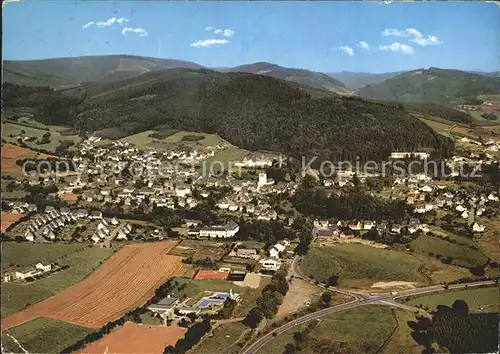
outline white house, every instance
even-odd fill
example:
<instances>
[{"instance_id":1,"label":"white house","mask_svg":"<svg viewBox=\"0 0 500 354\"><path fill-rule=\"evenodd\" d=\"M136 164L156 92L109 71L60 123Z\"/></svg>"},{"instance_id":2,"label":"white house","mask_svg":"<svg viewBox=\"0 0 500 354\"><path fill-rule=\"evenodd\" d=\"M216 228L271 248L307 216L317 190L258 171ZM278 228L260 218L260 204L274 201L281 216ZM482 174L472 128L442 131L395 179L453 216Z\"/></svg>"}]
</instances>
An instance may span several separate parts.
<instances>
[{"instance_id":1,"label":"white house","mask_svg":"<svg viewBox=\"0 0 500 354\"><path fill-rule=\"evenodd\" d=\"M421 152L392 152L390 156L390 158L395 159L400 159L413 157L417 157L420 159L426 159L430 157L430 155L429 153Z\"/></svg>"},{"instance_id":2,"label":"white house","mask_svg":"<svg viewBox=\"0 0 500 354\"><path fill-rule=\"evenodd\" d=\"M433 189L431 189L433 188L427 185L426 185L424 186L420 189L420 190L424 192L432 192Z\"/></svg>"},{"instance_id":3,"label":"white house","mask_svg":"<svg viewBox=\"0 0 500 354\"><path fill-rule=\"evenodd\" d=\"M45 272L50 271L52 269L52 265L50 264L44 265L40 262L35 265L35 268L41 270Z\"/></svg>"},{"instance_id":4,"label":"white house","mask_svg":"<svg viewBox=\"0 0 500 354\"><path fill-rule=\"evenodd\" d=\"M491 192L488 196L488 200L493 201L499 201L499 198L495 195L492 193Z\"/></svg>"},{"instance_id":5,"label":"white house","mask_svg":"<svg viewBox=\"0 0 500 354\"><path fill-rule=\"evenodd\" d=\"M271 248L269 252L270 256L270 257L275 258L279 258L280 252L279 250L274 247L272 248Z\"/></svg>"},{"instance_id":6,"label":"white house","mask_svg":"<svg viewBox=\"0 0 500 354\"><path fill-rule=\"evenodd\" d=\"M364 224L364 230L370 230L375 226L375 222L373 221L365 221Z\"/></svg>"},{"instance_id":7,"label":"white house","mask_svg":"<svg viewBox=\"0 0 500 354\"><path fill-rule=\"evenodd\" d=\"M25 279L29 277L35 276L42 273L40 272L42 271L32 268L27 270L21 271L16 271L15 273L15 277L18 279Z\"/></svg>"},{"instance_id":8,"label":"white house","mask_svg":"<svg viewBox=\"0 0 500 354\"><path fill-rule=\"evenodd\" d=\"M34 242L35 238L35 237L31 231L27 231L25 234L26 241L27 240L33 242Z\"/></svg>"},{"instance_id":9,"label":"white house","mask_svg":"<svg viewBox=\"0 0 500 354\"><path fill-rule=\"evenodd\" d=\"M234 222L230 221L224 225L218 226L212 226L202 227L199 232L199 236L202 237L229 238L234 237L239 230L239 225Z\"/></svg>"},{"instance_id":10,"label":"white house","mask_svg":"<svg viewBox=\"0 0 500 354\"><path fill-rule=\"evenodd\" d=\"M484 232L485 228L485 226L481 225L480 226L477 222L475 223L474 223L472 228L474 232Z\"/></svg>"},{"instance_id":11,"label":"white house","mask_svg":"<svg viewBox=\"0 0 500 354\"><path fill-rule=\"evenodd\" d=\"M282 263L278 260L269 258L260 261L261 266L263 269L268 270L276 271L280 268L281 264Z\"/></svg>"},{"instance_id":12,"label":"white house","mask_svg":"<svg viewBox=\"0 0 500 354\"><path fill-rule=\"evenodd\" d=\"M391 230L391 232L395 233L399 233L398 234L401 232L402 226L400 224L393 224Z\"/></svg>"}]
</instances>

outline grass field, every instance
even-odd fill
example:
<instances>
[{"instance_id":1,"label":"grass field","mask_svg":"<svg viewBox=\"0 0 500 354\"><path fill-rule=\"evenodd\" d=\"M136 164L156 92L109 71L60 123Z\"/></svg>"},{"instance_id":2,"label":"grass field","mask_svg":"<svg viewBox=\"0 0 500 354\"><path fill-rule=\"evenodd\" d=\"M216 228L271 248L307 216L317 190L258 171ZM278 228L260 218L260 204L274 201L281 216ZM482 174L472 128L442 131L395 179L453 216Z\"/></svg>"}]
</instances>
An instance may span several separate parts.
<instances>
[{"instance_id":1,"label":"grass field","mask_svg":"<svg viewBox=\"0 0 500 354\"><path fill-rule=\"evenodd\" d=\"M83 244L60 244L62 243L46 244L20 243L9 242L3 242L1 245L2 256L1 261L2 271L13 271L20 267L34 266L37 262L48 263L55 262L68 255L79 250L85 249L89 245Z\"/></svg>"},{"instance_id":2,"label":"grass field","mask_svg":"<svg viewBox=\"0 0 500 354\"><path fill-rule=\"evenodd\" d=\"M483 234L478 236L477 241L478 245L485 254L492 259L500 259L500 247L499 243L500 235L500 220L489 220L486 225L488 230Z\"/></svg>"},{"instance_id":3,"label":"grass field","mask_svg":"<svg viewBox=\"0 0 500 354\"><path fill-rule=\"evenodd\" d=\"M189 351L190 354L226 353L231 353L238 354L241 348L235 344L245 331L249 331L248 327L244 326L241 322L236 322L234 323L229 323L218 326L213 330L211 335L204 338L196 347Z\"/></svg>"},{"instance_id":4,"label":"grass field","mask_svg":"<svg viewBox=\"0 0 500 354\"><path fill-rule=\"evenodd\" d=\"M163 320L159 317L154 316L152 312L145 312L139 316L144 324L147 325L163 325Z\"/></svg>"},{"instance_id":5,"label":"grass field","mask_svg":"<svg viewBox=\"0 0 500 354\"><path fill-rule=\"evenodd\" d=\"M63 245L54 245L54 252L64 258L58 258L57 261L61 266L68 265L69 268L37 281L30 284L20 284L6 283L2 284L1 301L1 309L2 317L21 310L25 308L27 304L33 304L45 299L80 281L91 273L105 260L113 254L113 249L93 247L87 247L82 250L69 253L64 257L63 254L69 250L64 248ZM27 246L20 246L12 253L7 253L8 265L16 262L12 255L17 252L20 253L24 248L29 253L33 252L34 256L27 254L22 254L18 262L29 263L40 255L45 252L49 252L48 249L43 251L36 251L36 247L47 246L35 244L27 244ZM4 261L2 256L2 266Z\"/></svg>"},{"instance_id":6,"label":"grass field","mask_svg":"<svg viewBox=\"0 0 500 354\"><path fill-rule=\"evenodd\" d=\"M182 256L187 257L191 256L194 259L205 259L208 257L214 260L220 259L223 255L226 247L230 246L230 242L215 241L207 240L183 240L170 251L170 254Z\"/></svg>"},{"instance_id":7,"label":"grass field","mask_svg":"<svg viewBox=\"0 0 500 354\"><path fill-rule=\"evenodd\" d=\"M223 171L227 171L231 167L234 169L238 169L238 167L234 167L234 163L243 160L243 158L249 156L250 152L247 150L241 149L237 147L231 146L217 153L213 156L207 159L205 164L203 172L205 175L212 172L216 173L220 171L222 165Z\"/></svg>"},{"instance_id":8,"label":"grass field","mask_svg":"<svg viewBox=\"0 0 500 354\"><path fill-rule=\"evenodd\" d=\"M82 139L77 135L61 135L61 127L52 126L48 127L38 124L40 128L37 128L34 124L31 128L25 125L20 125L13 123L4 123L2 126L2 138L9 142L9 143L16 142L15 136L22 135L20 136L36 137L37 140L30 142L25 142L28 146L49 151L50 152L55 152L55 149L59 146L62 141L70 140L77 144ZM42 139L42 136L48 132L50 132L49 143L45 144L37 144L37 141ZM15 137L10 137L11 134ZM26 133L22 133L23 130Z\"/></svg>"},{"instance_id":9,"label":"grass field","mask_svg":"<svg viewBox=\"0 0 500 354\"><path fill-rule=\"evenodd\" d=\"M426 118L419 118L419 119L437 132L449 137L451 137L450 133L450 128L452 127L453 123L444 120L442 121L432 119L428 119L428 117Z\"/></svg>"},{"instance_id":10,"label":"grass field","mask_svg":"<svg viewBox=\"0 0 500 354\"><path fill-rule=\"evenodd\" d=\"M380 351L380 353L393 354L420 354L425 348L424 346L417 344L411 335L412 329L406 324L410 321L415 321L415 317L412 313L404 311L396 310L394 314L397 326L391 337L387 340L385 345Z\"/></svg>"},{"instance_id":11,"label":"grass field","mask_svg":"<svg viewBox=\"0 0 500 354\"><path fill-rule=\"evenodd\" d=\"M217 145L223 145L227 143L217 135L213 134L200 133L183 131L173 132L149 130L119 139L120 141L129 143L143 149L147 148L164 149L171 149L187 147L195 149L201 149L209 146L214 147ZM185 137L189 135L202 137L202 139L195 141L188 141ZM159 134L158 138L153 137L155 133ZM161 138L163 133L164 138Z\"/></svg>"},{"instance_id":12,"label":"grass field","mask_svg":"<svg viewBox=\"0 0 500 354\"><path fill-rule=\"evenodd\" d=\"M16 353L22 352L20 348L5 334L8 333L18 340L21 345L30 353L58 353L79 340L83 339L88 334L94 330L65 322L44 318L39 318L13 328L9 329L2 333L2 346L5 346L7 350Z\"/></svg>"},{"instance_id":13,"label":"grass field","mask_svg":"<svg viewBox=\"0 0 500 354\"><path fill-rule=\"evenodd\" d=\"M472 312L480 312L481 307L486 306L489 312L499 312L500 300L500 289L497 287L490 287L486 288L478 288L456 291L449 291L442 293L417 297L406 302L414 306L421 305L428 307L431 311L436 309L436 305L444 305L451 306L454 301L460 299L466 301L469 306L469 310Z\"/></svg>"},{"instance_id":14,"label":"grass field","mask_svg":"<svg viewBox=\"0 0 500 354\"><path fill-rule=\"evenodd\" d=\"M491 131L498 133L500 130L500 124L496 123L499 121L490 121L482 119L475 119L474 123L479 126L473 128L462 124L456 124L450 121L435 117L425 116L427 117L419 117L420 120L425 123L437 132L447 136L466 136L470 138L477 139L480 137L486 138L491 136Z\"/></svg>"},{"instance_id":15,"label":"grass field","mask_svg":"<svg viewBox=\"0 0 500 354\"><path fill-rule=\"evenodd\" d=\"M398 251L383 249L379 249L359 244L344 244L328 247L312 247L302 262L301 266L305 275L310 276L315 280L326 281L331 275L336 274L340 275L340 284L344 286L355 286L359 284L368 285L377 281L402 281L425 282L426 280L419 272L421 262L410 255Z\"/></svg>"},{"instance_id":16,"label":"grass field","mask_svg":"<svg viewBox=\"0 0 500 354\"><path fill-rule=\"evenodd\" d=\"M363 306L347 311L333 314L320 319L310 333L310 337L316 342L325 339L337 342L344 342L351 348L353 353L376 353L390 336L396 327L396 321L390 309L386 307L378 306ZM283 353L286 344L290 343L294 343L293 337L293 333L304 330L308 325L301 325L272 340L269 344L262 348L262 353L270 354L279 353ZM308 343L307 346L303 346L300 352L305 354L318 352Z\"/></svg>"},{"instance_id":17,"label":"grass field","mask_svg":"<svg viewBox=\"0 0 500 354\"><path fill-rule=\"evenodd\" d=\"M449 256L453 258L452 264L453 264L463 267L471 267L484 264L487 260L487 259L480 251L472 249L466 245L461 245L457 243L451 243L437 238L424 235L420 235L417 239L411 242L410 247L418 254L426 256L430 253L439 254L445 257Z\"/></svg>"}]
</instances>

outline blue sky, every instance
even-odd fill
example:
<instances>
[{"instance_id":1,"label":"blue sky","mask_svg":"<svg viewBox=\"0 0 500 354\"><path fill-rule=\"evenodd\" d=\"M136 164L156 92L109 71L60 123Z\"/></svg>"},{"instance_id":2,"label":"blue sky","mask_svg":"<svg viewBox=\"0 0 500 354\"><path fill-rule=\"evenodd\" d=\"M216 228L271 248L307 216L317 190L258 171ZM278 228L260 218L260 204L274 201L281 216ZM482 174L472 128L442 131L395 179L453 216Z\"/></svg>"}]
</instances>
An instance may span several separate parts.
<instances>
[{"instance_id":1,"label":"blue sky","mask_svg":"<svg viewBox=\"0 0 500 354\"><path fill-rule=\"evenodd\" d=\"M289 67L303 68L325 72L343 71L382 72L406 70L432 66L468 70L499 71L499 49L500 7L493 3L462 2L384 3L350 2L169 2L54 1L50 2L20 1L8 4L3 9L3 59L20 60L89 55L128 54L187 60L211 67L232 66L261 61L266 61Z\"/></svg>"}]
</instances>

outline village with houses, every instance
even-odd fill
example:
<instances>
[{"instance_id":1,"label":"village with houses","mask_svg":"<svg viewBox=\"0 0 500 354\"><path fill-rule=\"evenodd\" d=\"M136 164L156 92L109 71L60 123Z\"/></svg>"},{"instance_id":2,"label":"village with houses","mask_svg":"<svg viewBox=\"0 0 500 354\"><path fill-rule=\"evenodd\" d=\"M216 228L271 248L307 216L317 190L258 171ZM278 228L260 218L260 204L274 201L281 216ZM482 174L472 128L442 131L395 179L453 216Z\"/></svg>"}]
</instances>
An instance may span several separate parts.
<instances>
[{"instance_id":1,"label":"village with houses","mask_svg":"<svg viewBox=\"0 0 500 354\"><path fill-rule=\"evenodd\" d=\"M174 242L165 255L181 259L189 274L171 278L158 294L141 307L133 322L183 328L192 326L207 317L222 323L241 320L261 296L260 292L286 273L293 295L285 296L281 308L293 312L317 308L314 301L321 293L320 288L307 289L301 280L292 280L298 273L296 261L305 248L315 250L363 246L363 252L414 252L416 243L424 238L455 245L454 235L471 241L457 243L474 252L479 252L475 242L499 227L491 219L498 213L500 204L498 190L483 187L472 179L460 180L461 166L466 165L469 172L476 168L480 171L499 160L500 143L495 140L458 139L456 153L443 161L447 175L432 176L434 170L387 176L379 168L362 171L338 167L332 175L324 176L313 169L297 172L277 164L278 156L246 156L229 164L227 172L212 171L204 164L228 148L223 146L170 150L140 147L119 140L108 142L92 135L74 148L63 160L70 163L63 173L37 173L33 169L22 179L12 181L10 189L26 195L25 200L3 200L2 214L9 223L2 223L3 240L40 249L54 244L81 248L78 252L94 249L115 253L137 244L152 245ZM377 218L344 218L307 214L300 206L300 198L304 198L304 181L309 178L328 199L340 198L361 188L370 197L392 203L405 211ZM74 272L80 265L49 257L38 256L29 263L11 264L2 271L2 283L12 286L30 286ZM426 162L432 155L428 152L393 151L388 162L409 161ZM427 251L428 257L435 254L443 264L469 264L437 252ZM317 288L323 283L320 277L314 279ZM322 268L322 272L330 272L336 278L335 271Z\"/></svg>"}]
</instances>

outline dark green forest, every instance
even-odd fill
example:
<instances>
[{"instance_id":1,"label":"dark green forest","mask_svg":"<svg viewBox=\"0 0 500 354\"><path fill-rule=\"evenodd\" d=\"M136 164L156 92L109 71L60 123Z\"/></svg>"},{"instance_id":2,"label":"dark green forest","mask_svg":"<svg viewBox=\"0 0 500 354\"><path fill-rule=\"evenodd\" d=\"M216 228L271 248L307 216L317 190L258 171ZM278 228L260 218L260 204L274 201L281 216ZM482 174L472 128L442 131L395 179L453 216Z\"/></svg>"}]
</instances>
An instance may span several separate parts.
<instances>
[{"instance_id":1,"label":"dark green forest","mask_svg":"<svg viewBox=\"0 0 500 354\"><path fill-rule=\"evenodd\" d=\"M420 318L415 322L408 322L409 327L412 328L412 336L417 343L426 346L428 352L435 352L431 347L433 342L436 342L440 348L446 348L452 353L490 353L497 352L498 346L498 313L470 313L467 303L463 300L456 300L451 307L443 305L439 305L437 311L432 313L432 320L428 318Z\"/></svg>"},{"instance_id":2,"label":"dark green forest","mask_svg":"<svg viewBox=\"0 0 500 354\"><path fill-rule=\"evenodd\" d=\"M311 94L311 89L305 90L299 85L269 77L243 73L220 73L207 70L173 69L141 75L136 78L105 84L84 84L80 89L67 92L54 92L47 88L33 88L17 86L8 84L4 85L4 106L27 107L36 107L36 119L48 124L67 124L86 131L98 131L111 127L123 136L151 129L179 129L198 132L216 133L233 144L246 149L279 151L292 156L318 156L324 159L341 160L353 160L359 155L362 160L387 158L391 151L429 149L438 151L446 156L454 149L452 141L436 133L432 129L409 114L401 104L369 102L359 98L334 95L319 98Z\"/></svg>"},{"instance_id":3,"label":"dark green forest","mask_svg":"<svg viewBox=\"0 0 500 354\"><path fill-rule=\"evenodd\" d=\"M456 70L450 70L435 68L420 69L403 73L395 77L376 84L370 84L359 90L359 95L365 98L381 100L421 103L423 102L445 104L464 103L476 98L482 94L495 94L500 92L500 78L496 77L492 77Z\"/></svg>"}]
</instances>

